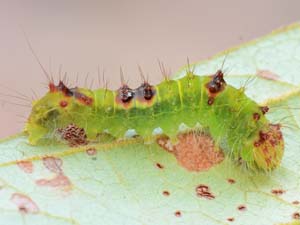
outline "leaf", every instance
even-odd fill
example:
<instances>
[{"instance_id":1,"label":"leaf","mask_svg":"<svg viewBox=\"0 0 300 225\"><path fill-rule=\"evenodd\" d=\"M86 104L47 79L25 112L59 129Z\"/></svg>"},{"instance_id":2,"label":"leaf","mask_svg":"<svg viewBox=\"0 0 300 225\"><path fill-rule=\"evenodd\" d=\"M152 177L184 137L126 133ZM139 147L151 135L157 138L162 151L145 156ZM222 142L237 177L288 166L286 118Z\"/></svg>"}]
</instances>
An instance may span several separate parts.
<instances>
[{"instance_id":1,"label":"leaf","mask_svg":"<svg viewBox=\"0 0 300 225\"><path fill-rule=\"evenodd\" d=\"M262 225L288 223L297 218L300 212L300 158L299 154L300 98L299 86L300 82L300 24L294 24L243 46L229 50L203 62L193 64L196 74L210 74L219 69L226 54L225 68L231 69L226 78L230 83L238 87L246 84L247 95L259 102L267 102L274 110L268 115L271 121L282 122L285 126L283 130L286 144L284 158L281 167L267 174L261 173L251 174L227 160L205 172L191 172L181 167L174 156L153 144L143 144L138 138L117 143L100 144L76 148L58 145L33 147L28 144L26 134L20 134L0 142L0 211L0 224L79 224L83 225L104 224L206 224L240 224L249 225L258 224ZM201 184L208 186L214 198L205 198L197 196L196 187ZM175 75L180 78L186 68L184 68ZM292 224L300 224L296 219Z\"/></svg>"}]
</instances>

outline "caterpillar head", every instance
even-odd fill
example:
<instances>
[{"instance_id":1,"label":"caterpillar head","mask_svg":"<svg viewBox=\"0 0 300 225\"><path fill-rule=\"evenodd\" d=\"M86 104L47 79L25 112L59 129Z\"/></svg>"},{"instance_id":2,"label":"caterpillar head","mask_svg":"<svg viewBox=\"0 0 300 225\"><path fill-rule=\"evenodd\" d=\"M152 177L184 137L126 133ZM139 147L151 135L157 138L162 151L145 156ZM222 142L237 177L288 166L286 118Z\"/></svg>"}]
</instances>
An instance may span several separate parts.
<instances>
[{"instance_id":1,"label":"caterpillar head","mask_svg":"<svg viewBox=\"0 0 300 225\"><path fill-rule=\"evenodd\" d=\"M52 83L49 84L49 92L45 96L38 100L33 102L32 110L26 125L25 131L29 134L29 142L32 144L37 144L41 140L45 140L49 138L53 138L57 130L68 125L72 123L76 123L82 120L82 115L89 112L88 111L92 109L86 105L90 106L93 104L93 100L91 91L75 88L70 89L64 85L64 84L61 80L57 86Z\"/></svg>"}]
</instances>

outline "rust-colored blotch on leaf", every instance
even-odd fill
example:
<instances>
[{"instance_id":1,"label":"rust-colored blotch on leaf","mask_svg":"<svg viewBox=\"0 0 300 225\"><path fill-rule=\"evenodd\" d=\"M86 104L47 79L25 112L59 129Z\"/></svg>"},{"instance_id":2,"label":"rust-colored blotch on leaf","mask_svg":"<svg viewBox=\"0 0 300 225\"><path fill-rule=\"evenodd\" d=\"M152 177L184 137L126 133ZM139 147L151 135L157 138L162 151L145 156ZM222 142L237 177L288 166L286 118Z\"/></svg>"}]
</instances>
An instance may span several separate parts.
<instances>
[{"instance_id":1,"label":"rust-colored blotch on leaf","mask_svg":"<svg viewBox=\"0 0 300 225\"><path fill-rule=\"evenodd\" d=\"M33 171L33 163L31 161L23 160L22 161L18 161L17 163L18 167L26 173L32 173Z\"/></svg>"},{"instance_id":2,"label":"rust-colored blotch on leaf","mask_svg":"<svg viewBox=\"0 0 300 225\"><path fill-rule=\"evenodd\" d=\"M51 156L47 156L43 157L43 163L44 165L48 170L57 174L61 174L62 172L62 166L63 162L62 159Z\"/></svg>"},{"instance_id":3,"label":"rust-colored blotch on leaf","mask_svg":"<svg viewBox=\"0 0 300 225\"><path fill-rule=\"evenodd\" d=\"M205 171L218 164L224 160L224 154L221 149L217 148L214 143L214 142L210 136L204 133L200 132L189 132L191 133L180 134L178 137L178 142L176 145L172 145L171 141L166 137L162 137L157 140L157 142L161 147L175 155L179 164L185 168L190 171Z\"/></svg>"},{"instance_id":4,"label":"rust-colored blotch on leaf","mask_svg":"<svg viewBox=\"0 0 300 225\"><path fill-rule=\"evenodd\" d=\"M21 213L30 213L34 214L39 212L39 208L35 202L29 197L23 194L17 193L13 193L10 199L13 203L17 205L18 208Z\"/></svg>"},{"instance_id":5,"label":"rust-colored blotch on leaf","mask_svg":"<svg viewBox=\"0 0 300 225\"><path fill-rule=\"evenodd\" d=\"M71 185L72 185L71 182L68 177L63 174L59 174L54 177L55 178L47 179L40 179L36 180L36 184L39 186L46 186L55 188L59 188L66 189L64 190L70 189Z\"/></svg>"}]
</instances>

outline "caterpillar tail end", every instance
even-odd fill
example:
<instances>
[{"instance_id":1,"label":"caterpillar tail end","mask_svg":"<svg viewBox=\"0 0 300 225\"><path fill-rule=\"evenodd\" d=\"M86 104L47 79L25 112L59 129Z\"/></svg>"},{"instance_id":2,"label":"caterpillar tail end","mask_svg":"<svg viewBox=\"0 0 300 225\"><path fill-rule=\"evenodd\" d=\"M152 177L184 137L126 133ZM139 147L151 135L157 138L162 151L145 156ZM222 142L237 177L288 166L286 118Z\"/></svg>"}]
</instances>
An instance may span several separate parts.
<instances>
[{"instance_id":1,"label":"caterpillar tail end","mask_svg":"<svg viewBox=\"0 0 300 225\"><path fill-rule=\"evenodd\" d=\"M272 170L276 168L280 165L283 156L284 150L284 141L282 133L280 124L268 124L270 125L266 129L259 132L259 136L254 143L254 161L258 168L263 170L268 171Z\"/></svg>"}]
</instances>

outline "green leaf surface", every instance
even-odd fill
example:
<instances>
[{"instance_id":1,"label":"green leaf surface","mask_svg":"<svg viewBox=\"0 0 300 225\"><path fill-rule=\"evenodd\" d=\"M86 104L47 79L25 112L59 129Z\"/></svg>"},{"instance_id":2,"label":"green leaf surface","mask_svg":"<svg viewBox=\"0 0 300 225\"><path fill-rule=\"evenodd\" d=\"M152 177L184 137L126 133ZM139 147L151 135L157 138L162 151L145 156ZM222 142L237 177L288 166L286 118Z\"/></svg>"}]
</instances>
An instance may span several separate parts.
<instances>
[{"instance_id":1,"label":"green leaf surface","mask_svg":"<svg viewBox=\"0 0 300 225\"><path fill-rule=\"evenodd\" d=\"M227 55L224 68L230 69L226 80L237 87L246 86L247 95L261 103L267 103L272 107L267 117L273 122L281 122L284 127L285 151L282 165L277 169L269 173L249 173L227 159L207 172L190 172L179 165L175 157L154 144L145 144L138 140L134 140L75 148L59 145L33 147L28 144L27 138L24 133L0 142L0 224L12 225L25 224L79 224L83 225L114 224L192 224L210 225L221 224L266 225L292 222L300 211L300 133L299 129L300 125L300 25L295 24L237 48L224 52L209 60L194 64L196 74L211 74L221 67L225 54ZM197 196L195 188L200 184L208 186L215 198L210 199ZM179 78L185 72L184 68L175 75ZM269 76L268 80L257 73ZM300 224L296 219L292 224Z\"/></svg>"}]
</instances>

